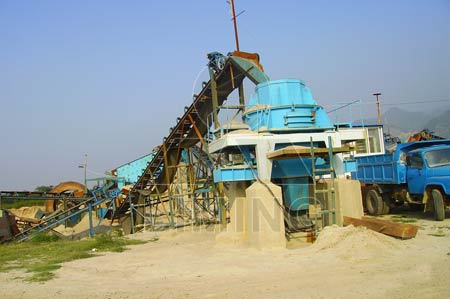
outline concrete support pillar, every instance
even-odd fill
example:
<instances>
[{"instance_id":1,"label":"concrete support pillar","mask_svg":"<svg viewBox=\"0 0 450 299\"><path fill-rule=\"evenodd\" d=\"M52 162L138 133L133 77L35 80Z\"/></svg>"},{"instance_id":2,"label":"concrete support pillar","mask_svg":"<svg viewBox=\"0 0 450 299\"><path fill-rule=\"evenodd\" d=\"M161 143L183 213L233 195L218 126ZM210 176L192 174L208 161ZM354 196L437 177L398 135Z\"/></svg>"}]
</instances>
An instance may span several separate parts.
<instances>
[{"instance_id":1,"label":"concrete support pillar","mask_svg":"<svg viewBox=\"0 0 450 299\"><path fill-rule=\"evenodd\" d=\"M272 166L272 161L268 159L267 158L267 153L273 150L273 146L268 139L264 138L264 136L259 136L260 139L256 147L256 155L258 170L258 176L261 181L265 181L270 182L271 178Z\"/></svg>"},{"instance_id":2,"label":"concrete support pillar","mask_svg":"<svg viewBox=\"0 0 450 299\"><path fill-rule=\"evenodd\" d=\"M245 191L246 187L245 186L245 182L233 182L229 187L227 194L228 199L229 197L230 211L230 222L227 227L227 231L236 234L240 234L242 238L244 237L245 227L245 204L246 196Z\"/></svg>"},{"instance_id":3,"label":"concrete support pillar","mask_svg":"<svg viewBox=\"0 0 450 299\"><path fill-rule=\"evenodd\" d=\"M246 189L245 212L245 234L247 243L250 247L263 248L285 248L286 243L283 210L279 205L282 201L282 192L280 187L269 182L262 182L256 181L250 187Z\"/></svg>"},{"instance_id":4,"label":"concrete support pillar","mask_svg":"<svg viewBox=\"0 0 450 299\"><path fill-rule=\"evenodd\" d=\"M230 201L230 222L227 227L227 231L218 235L216 239L218 242L239 245L243 245L260 249L265 248L284 248L286 245L283 209L278 205L277 201L281 203L282 199L281 187L275 185L269 182L263 183L257 181L247 188L244 182L235 182L231 184L226 194Z\"/></svg>"}]
</instances>

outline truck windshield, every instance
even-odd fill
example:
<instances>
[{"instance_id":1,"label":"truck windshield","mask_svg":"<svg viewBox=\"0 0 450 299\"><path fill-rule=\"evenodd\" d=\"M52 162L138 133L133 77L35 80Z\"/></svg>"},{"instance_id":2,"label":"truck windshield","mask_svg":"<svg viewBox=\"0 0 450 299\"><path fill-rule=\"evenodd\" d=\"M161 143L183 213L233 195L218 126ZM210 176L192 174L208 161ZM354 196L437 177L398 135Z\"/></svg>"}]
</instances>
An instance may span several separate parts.
<instances>
[{"instance_id":1,"label":"truck windshield","mask_svg":"<svg viewBox=\"0 0 450 299\"><path fill-rule=\"evenodd\" d=\"M429 151L425 153L425 159L427 162L429 167L437 167L445 165L450 165L450 148L445 148L447 149L442 149Z\"/></svg>"}]
</instances>

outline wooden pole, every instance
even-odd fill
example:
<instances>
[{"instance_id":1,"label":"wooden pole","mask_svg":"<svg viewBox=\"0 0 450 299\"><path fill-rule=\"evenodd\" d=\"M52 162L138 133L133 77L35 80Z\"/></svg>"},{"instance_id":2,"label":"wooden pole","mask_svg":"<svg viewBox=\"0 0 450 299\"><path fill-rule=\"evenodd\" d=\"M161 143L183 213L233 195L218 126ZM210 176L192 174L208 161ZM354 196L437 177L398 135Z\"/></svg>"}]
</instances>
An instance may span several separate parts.
<instances>
[{"instance_id":1,"label":"wooden pole","mask_svg":"<svg viewBox=\"0 0 450 299\"><path fill-rule=\"evenodd\" d=\"M380 93L375 93L372 95L376 96L377 113L377 116L378 124L381 124L382 122L381 115L381 111L380 107L379 96L382 94Z\"/></svg>"},{"instance_id":2,"label":"wooden pole","mask_svg":"<svg viewBox=\"0 0 450 299\"><path fill-rule=\"evenodd\" d=\"M167 150L166 143L164 140L163 145L164 162L165 166L165 174L166 178L167 190L169 199L170 219L171 225L173 228L174 224L173 205L171 193L170 188L169 168L167 153Z\"/></svg>"},{"instance_id":3,"label":"wooden pole","mask_svg":"<svg viewBox=\"0 0 450 299\"><path fill-rule=\"evenodd\" d=\"M234 0L231 0L231 6L233 22L234 26L235 38L236 45L236 49L239 53L240 50L239 43L238 33L236 17L235 9Z\"/></svg>"},{"instance_id":4,"label":"wooden pole","mask_svg":"<svg viewBox=\"0 0 450 299\"><path fill-rule=\"evenodd\" d=\"M410 224L396 223L379 219L372 218L366 217L362 217L362 219L358 219L350 217L344 216L344 227L351 224L355 226L363 226L374 231L387 235L403 239L407 239L414 238L418 231L418 226L412 225Z\"/></svg>"}]
</instances>

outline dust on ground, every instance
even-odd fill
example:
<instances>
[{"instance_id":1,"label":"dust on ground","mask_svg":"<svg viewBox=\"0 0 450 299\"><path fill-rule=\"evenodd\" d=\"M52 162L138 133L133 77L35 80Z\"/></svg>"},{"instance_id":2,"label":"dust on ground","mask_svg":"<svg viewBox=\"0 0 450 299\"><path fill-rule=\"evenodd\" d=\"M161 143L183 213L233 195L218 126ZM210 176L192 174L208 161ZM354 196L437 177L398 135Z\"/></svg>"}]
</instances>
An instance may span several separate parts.
<instances>
[{"instance_id":1,"label":"dust on ground","mask_svg":"<svg viewBox=\"0 0 450 299\"><path fill-rule=\"evenodd\" d=\"M448 297L450 277L450 218L439 223L418 214L412 216L419 218L415 224L420 227L417 237L409 240L399 240L373 232L364 228L350 226L342 228L334 226L325 228L314 244L295 249L260 250L233 246L216 243L217 227L188 227L174 231L137 233L131 237L152 241L156 236L159 241L130 247L128 251L121 253L107 253L98 257L65 263L56 273L56 279L43 283L26 283L17 278L21 273L0 273L0 298L7 298L443 298ZM395 215L382 217L391 220Z\"/></svg>"}]
</instances>

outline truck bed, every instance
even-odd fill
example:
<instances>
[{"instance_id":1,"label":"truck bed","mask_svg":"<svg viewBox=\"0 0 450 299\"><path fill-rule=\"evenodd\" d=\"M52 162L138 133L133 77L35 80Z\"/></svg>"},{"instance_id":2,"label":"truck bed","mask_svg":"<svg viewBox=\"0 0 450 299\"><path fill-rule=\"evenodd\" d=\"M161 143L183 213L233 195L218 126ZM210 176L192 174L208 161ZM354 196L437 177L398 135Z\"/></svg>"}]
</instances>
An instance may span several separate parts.
<instances>
[{"instance_id":1,"label":"truck bed","mask_svg":"<svg viewBox=\"0 0 450 299\"><path fill-rule=\"evenodd\" d=\"M405 174L405 165L400 162L395 160L393 152L388 154L376 155L371 156L359 157L356 158L357 164L357 172L352 172L352 178L358 180L363 183L372 184L376 183L379 184L401 184L406 182Z\"/></svg>"}]
</instances>

